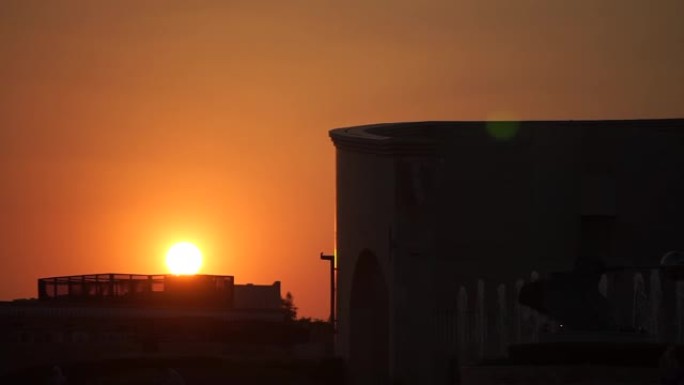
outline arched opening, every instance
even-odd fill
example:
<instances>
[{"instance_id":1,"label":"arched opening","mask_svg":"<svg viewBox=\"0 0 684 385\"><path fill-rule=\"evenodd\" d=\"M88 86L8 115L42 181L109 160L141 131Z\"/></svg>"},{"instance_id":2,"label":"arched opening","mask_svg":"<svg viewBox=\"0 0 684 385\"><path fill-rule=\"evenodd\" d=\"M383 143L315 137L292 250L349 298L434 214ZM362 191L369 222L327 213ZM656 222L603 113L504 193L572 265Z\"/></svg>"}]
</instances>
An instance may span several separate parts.
<instances>
[{"instance_id":1,"label":"arched opening","mask_svg":"<svg viewBox=\"0 0 684 385\"><path fill-rule=\"evenodd\" d=\"M385 384L389 382L389 306L387 285L375 255L368 251L364 251L358 258L353 277L350 304L350 346L349 369L354 384Z\"/></svg>"}]
</instances>

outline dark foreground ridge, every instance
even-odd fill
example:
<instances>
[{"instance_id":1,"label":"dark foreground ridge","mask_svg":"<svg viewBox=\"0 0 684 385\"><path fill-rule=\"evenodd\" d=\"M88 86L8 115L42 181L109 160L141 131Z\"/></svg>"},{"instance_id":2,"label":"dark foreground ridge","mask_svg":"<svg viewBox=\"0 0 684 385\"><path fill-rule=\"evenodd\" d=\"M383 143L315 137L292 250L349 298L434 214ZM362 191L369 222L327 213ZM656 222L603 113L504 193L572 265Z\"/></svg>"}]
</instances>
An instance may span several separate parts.
<instances>
[{"instance_id":1,"label":"dark foreground ridge","mask_svg":"<svg viewBox=\"0 0 684 385\"><path fill-rule=\"evenodd\" d=\"M69 385L126 384L193 384L278 385L284 384L321 385L328 384L333 385L344 384L344 372L341 360L279 360L235 358L216 356L149 356L72 362L57 366ZM44 385L54 374L56 366L44 365L20 370L0 376L0 384L36 384ZM183 382L170 382L179 376Z\"/></svg>"}]
</instances>

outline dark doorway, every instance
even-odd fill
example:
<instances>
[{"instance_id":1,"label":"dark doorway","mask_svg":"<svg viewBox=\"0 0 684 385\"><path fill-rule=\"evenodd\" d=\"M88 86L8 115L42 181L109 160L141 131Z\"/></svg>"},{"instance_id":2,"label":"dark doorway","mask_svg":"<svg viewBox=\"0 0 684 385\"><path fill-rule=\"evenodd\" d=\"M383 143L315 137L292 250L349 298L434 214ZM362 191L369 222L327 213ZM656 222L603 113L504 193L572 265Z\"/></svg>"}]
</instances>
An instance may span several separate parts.
<instances>
[{"instance_id":1,"label":"dark doorway","mask_svg":"<svg viewBox=\"0 0 684 385\"><path fill-rule=\"evenodd\" d=\"M354 272L352 284L350 308L351 327L350 332L350 375L354 384L385 384L389 382L389 315L388 292L385 280L375 255L369 251L363 251L359 257Z\"/></svg>"}]
</instances>

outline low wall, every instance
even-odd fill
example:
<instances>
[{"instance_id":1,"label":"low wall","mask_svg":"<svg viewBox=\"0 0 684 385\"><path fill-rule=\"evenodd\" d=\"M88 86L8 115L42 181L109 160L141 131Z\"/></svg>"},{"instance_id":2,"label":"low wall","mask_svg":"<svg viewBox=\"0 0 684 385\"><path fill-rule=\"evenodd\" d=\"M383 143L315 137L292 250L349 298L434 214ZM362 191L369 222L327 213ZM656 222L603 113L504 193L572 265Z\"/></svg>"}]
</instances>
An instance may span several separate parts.
<instances>
[{"instance_id":1,"label":"low wall","mask_svg":"<svg viewBox=\"0 0 684 385\"><path fill-rule=\"evenodd\" d=\"M481 279L462 285L452 306L438 310L434 317L436 340L446 354L457 359L461 366L486 360L507 357L509 345L542 342L548 338L558 338L557 333L562 327L558 322L528 307L518 303L518 293L525 283L539 279L540 275L533 271L527 280L519 279L514 282L487 282ZM611 310L619 331L628 331L642 340L665 343L684 343L684 282L676 282L666 277L660 269L646 270L627 270L605 274L601 278L598 289L611 305Z\"/></svg>"}]
</instances>

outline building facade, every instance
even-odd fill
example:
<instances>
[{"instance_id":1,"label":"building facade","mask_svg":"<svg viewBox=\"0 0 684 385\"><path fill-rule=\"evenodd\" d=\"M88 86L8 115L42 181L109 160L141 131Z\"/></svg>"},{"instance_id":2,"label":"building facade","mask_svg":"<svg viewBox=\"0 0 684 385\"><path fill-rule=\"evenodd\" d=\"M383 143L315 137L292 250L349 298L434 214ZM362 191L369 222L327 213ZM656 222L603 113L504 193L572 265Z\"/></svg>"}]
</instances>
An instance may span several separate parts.
<instances>
[{"instance_id":1,"label":"building facade","mask_svg":"<svg viewBox=\"0 0 684 385\"><path fill-rule=\"evenodd\" d=\"M477 293L497 293L497 287L488 287L489 282L514 284L517 280L572 268L581 261L599 260L609 266L656 266L666 252L684 249L684 119L663 120L597 121L461 122L428 122L383 124L336 129L329 132L336 148L337 196L336 229L336 253L338 272L338 353L348 361L351 378L355 383L449 383L454 367L464 364L436 330L439 318L457 307L460 289L467 286ZM507 301L518 301L512 291ZM483 338L489 328L482 329Z\"/></svg>"},{"instance_id":2,"label":"building facade","mask_svg":"<svg viewBox=\"0 0 684 385\"><path fill-rule=\"evenodd\" d=\"M118 274L113 273L43 278L38 280L38 299L0 302L0 375L23 368L89 360L104 360L125 357L164 355L215 355L245 357L262 357L280 351L302 341L301 331L285 320L286 315L282 306L279 280L271 285L236 285L232 276L206 275L178 276L168 275Z\"/></svg>"}]
</instances>

